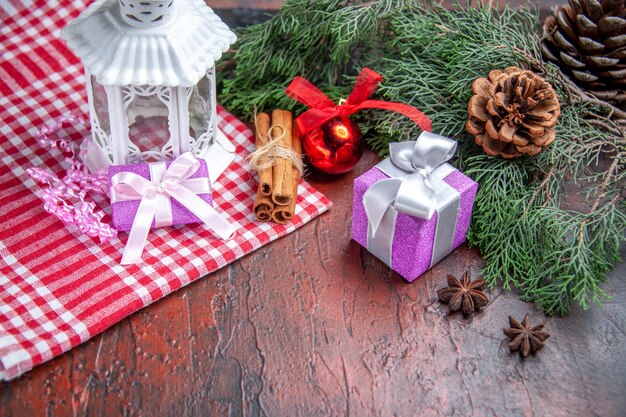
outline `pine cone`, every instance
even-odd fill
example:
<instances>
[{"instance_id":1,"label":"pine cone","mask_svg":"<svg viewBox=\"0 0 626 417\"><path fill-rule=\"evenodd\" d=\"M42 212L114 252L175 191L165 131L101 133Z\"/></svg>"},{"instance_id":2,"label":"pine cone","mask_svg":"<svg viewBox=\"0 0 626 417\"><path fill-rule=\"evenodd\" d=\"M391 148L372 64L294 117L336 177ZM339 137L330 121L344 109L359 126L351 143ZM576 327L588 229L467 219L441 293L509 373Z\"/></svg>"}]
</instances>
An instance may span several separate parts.
<instances>
[{"instance_id":1,"label":"pine cone","mask_svg":"<svg viewBox=\"0 0 626 417\"><path fill-rule=\"evenodd\" d=\"M602 99L618 104L626 104L626 12L624 0L569 0L569 5L557 6L553 15L544 20L542 50L545 58L557 64L575 83Z\"/></svg>"},{"instance_id":2,"label":"pine cone","mask_svg":"<svg viewBox=\"0 0 626 417\"><path fill-rule=\"evenodd\" d=\"M533 72L515 67L511 67L504 70L492 70L486 78L480 78L474 81L472 88L475 95L470 99L468 108L469 118L466 124L467 131L475 136L475 142L482 147L487 154L495 156L499 155L505 158L512 158L523 154L536 155L546 146L553 142L556 136L555 128L560 112L560 105L555 92L550 84Z\"/></svg>"}]
</instances>

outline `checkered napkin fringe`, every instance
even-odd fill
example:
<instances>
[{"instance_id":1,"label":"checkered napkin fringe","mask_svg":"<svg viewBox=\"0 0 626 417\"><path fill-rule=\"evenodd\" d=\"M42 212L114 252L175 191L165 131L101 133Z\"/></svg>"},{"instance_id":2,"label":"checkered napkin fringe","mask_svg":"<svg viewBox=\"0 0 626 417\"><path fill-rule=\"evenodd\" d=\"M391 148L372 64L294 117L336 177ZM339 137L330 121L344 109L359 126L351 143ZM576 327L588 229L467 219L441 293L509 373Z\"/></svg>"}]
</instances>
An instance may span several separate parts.
<instances>
[{"instance_id":1,"label":"checkered napkin fringe","mask_svg":"<svg viewBox=\"0 0 626 417\"><path fill-rule=\"evenodd\" d=\"M141 264L123 267L118 264L128 235L122 232L112 243L103 245L79 233L76 227L66 227L56 218L44 212L40 197L41 190L24 171L31 166L44 166L58 173L62 172L62 157L57 151L43 151L34 138L36 129L52 119L70 111L88 113L82 66L59 38L60 29L85 8L90 0L0 0L0 42L2 54L0 67L0 256L0 380L10 380L87 340L132 313L207 274L298 228L328 209L332 203L305 182L300 184L297 211L292 223L283 226L257 222L251 212L256 182L244 157L253 149L253 134L238 120L222 108L218 110L220 127L237 147L238 157L214 187L215 204L239 227L238 237L227 241L216 240L205 226L197 224L159 229L151 232ZM98 204L108 211L108 202L103 198L95 198ZM86 132L72 132L69 138L79 140Z\"/></svg>"}]
</instances>

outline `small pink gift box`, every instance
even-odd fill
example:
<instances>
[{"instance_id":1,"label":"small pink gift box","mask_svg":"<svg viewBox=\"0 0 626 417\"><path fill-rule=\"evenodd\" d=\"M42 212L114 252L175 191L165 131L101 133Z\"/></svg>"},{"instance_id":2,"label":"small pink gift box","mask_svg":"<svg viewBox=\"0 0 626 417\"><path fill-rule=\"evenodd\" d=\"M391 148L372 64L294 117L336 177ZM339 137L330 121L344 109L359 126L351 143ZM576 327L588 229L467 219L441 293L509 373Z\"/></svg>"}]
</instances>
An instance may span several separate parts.
<instances>
[{"instance_id":1,"label":"small pink gift box","mask_svg":"<svg viewBox=\"0 0 626 417\"><path fill-rule=\"evenodd\" d=\"M391 156L355 179L352 226L352 238L384 262L409 282L413 281L462 244L466 239L478 184L447 163L456 149L456 141L424 131L417 142L404 142L391 144L390 149Z\"/></svg>"},{"instance_id":2,"label":"small pink gift box","mask_svg":"<svg viewBox=\"0 0 626 417\"><path fill-rule=\"evenodd\" d=\"M114 227L121 231L129 231L131 228L140 204L140 199L136 200L112 202L111 206ZM174 198L170 198L172 217L172 225L198 223L203 221L201 220ZM148 180L151 180L151 164L159 164L160 162L151 163L134 164L109 167L109 179L111 180L115 174L125 172L130 172L138 175ZM201 179L206 180L208 189L210 190L210 185L208 175L208 169L205 161L198 158L199 167L195 173L188 178L191 179ZM197 194L197 196L210 205L212 205L212 197L210 192ZM152 220L152 228L156 227L156 220ZM167 162L165 167L169 168L172 162Z\"/></svg>"},{"instance_id":3,"label":"small pink gift box","mask_svg":"<svg viewBox=\"0 0 626 417\"><path fill-rule=\"evenodd\" d=\"M206 162L198 159L189 152L185 152L170 163L160 161L151 163L110 167L109 172L111 185L110 193L114 225L121 230L130 230L128 239L121 262L125 266L139 261L151 227L160 227L197 222L201 222L210 228L218 238L227 239L234 236L236 226L220 215L212 206L211 189Z\"/></svg>"}]
</instances>

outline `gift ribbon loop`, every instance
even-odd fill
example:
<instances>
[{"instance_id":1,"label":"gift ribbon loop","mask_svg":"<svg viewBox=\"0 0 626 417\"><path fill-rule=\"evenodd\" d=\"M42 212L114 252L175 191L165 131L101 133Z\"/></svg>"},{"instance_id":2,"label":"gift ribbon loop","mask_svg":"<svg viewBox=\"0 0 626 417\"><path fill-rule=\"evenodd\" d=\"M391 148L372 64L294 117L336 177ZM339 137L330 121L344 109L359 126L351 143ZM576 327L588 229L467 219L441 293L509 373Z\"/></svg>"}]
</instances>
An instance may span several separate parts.
<instances>
[{"instance_id":1,"label":"gift ribbon loop","mask_svg":"<svg viewBox=\"0 0 626 417\"><path fill-rule=\"evenodd\" d=\"M382 80L382 76L369 68L364 68L358 76L354 88L346 101L341 104L337 105L327 96L309 81L301 77L295 77L286 90L287 95L310 108L299 116L296 121L301 132L306 134L318 128L333 118L339 116L348 116L364 109L379 109L393 111L401 114L412 120L424 131L431 131L432 123L429 118L416 108L402 103L390 102L379 100L371 100L367 99L378 89L379 84Z\"/></svg>"},{"instance_id":2,"label":"gift ribbon loop","mask_svg":"<svg viewBox=\"0 0 626 417\"><path fill-rule=\"evenodd\" d=\"M414 217L428 220L438 211L437 226L431 266L437 262L449 252L453 240L458 210L459 193L442 180L452 170L451 166L446 163L455 153L457 144L454 140L427 132L423 132L417 141L390 143L390 157L376 166L390 177L373 184L363 196L363 203L368 220L368 249L391 267L392 246L397 214L404 213Z\"/></svg>"},{"instance_id":3,"label":"gift ribbon loop","mask_svg":"<svg viewBox=\"0 0 626 417\"><path fill-rule=\"evenodd\" d=\"M165 162L150 163L150 180L131 172L121 172L114 175L111 180L111 203L123 201L141 200L133 222L121 264L126 265L138 262L143 251L151 225L154 221L156 227L172 226L173 219L170 198L175 199L213 230L220 239L229 239L233 234L236 228L228 222L211 206L196 194L211 193L211 187L208 178L189 179L200 168L200 162L189 151L180 156L167 167Z\"/></svg>"}]
</instances>

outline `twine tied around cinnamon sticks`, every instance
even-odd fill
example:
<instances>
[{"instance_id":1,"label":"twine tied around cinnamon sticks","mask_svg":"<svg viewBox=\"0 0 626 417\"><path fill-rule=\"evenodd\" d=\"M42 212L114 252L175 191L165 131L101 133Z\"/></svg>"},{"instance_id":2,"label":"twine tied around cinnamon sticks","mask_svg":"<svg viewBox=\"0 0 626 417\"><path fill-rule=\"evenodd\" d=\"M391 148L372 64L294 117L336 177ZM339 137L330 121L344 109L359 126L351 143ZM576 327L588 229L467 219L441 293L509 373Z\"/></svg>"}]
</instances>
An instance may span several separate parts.
<instances>
[{"instance_id":1,"label":"twine tied around cinnamon sticks","mask_svg":"<svg viewBox=\"0 0 626 417\"><path fill-rule=\"evenodd\" d=\"M302 161L302 157L291 147L286 147L281 144L282 139L288 134L281 126L276 125L272 125L266 134L267 142L261 146L257 148L254 152L249 155L248 159L251 166L257 172L270 168L274 165L277 158L281 158L290 161L302 177L304 170L304 165ZM255 118L255 126L258 132L257 120ZM279 134L274 133L275 130L280 130Z\"/></svg>"},{"instance_id":2,"label":"twine tied around cinnamon sticks","mask_svg":"<svg viewBox=\"0 0 626 417\"><path fill-rule=\"evenodd\" d=\"M297 197L298 183L303 173L302 150L301 138L297 126L293 124L293 118L291 112L279 109L272 112L271 119L268 113L260 113L255 116L256 138L257 150L249 156L250 165L259 173L259 185L253 210L257 218L262 221L268 221L272 220L280 224L288 222L294 216Z\"/></svg>"}]
</instances>

